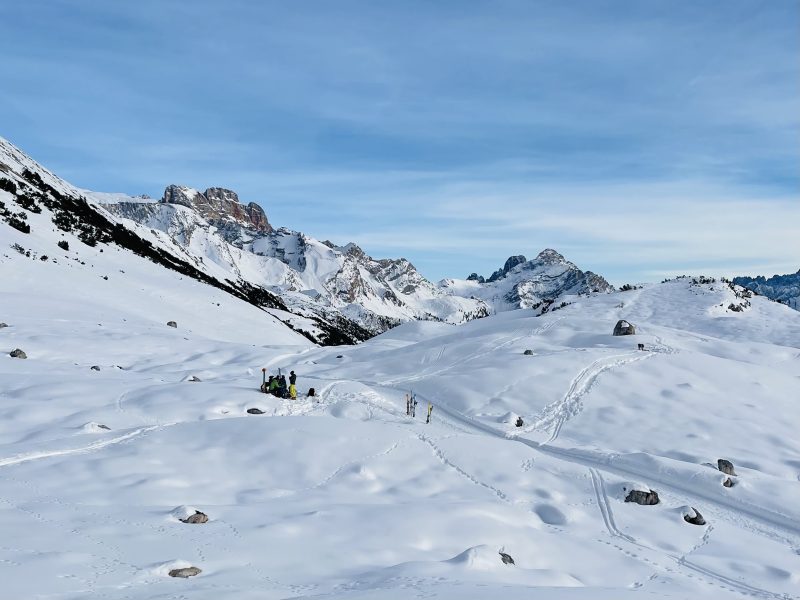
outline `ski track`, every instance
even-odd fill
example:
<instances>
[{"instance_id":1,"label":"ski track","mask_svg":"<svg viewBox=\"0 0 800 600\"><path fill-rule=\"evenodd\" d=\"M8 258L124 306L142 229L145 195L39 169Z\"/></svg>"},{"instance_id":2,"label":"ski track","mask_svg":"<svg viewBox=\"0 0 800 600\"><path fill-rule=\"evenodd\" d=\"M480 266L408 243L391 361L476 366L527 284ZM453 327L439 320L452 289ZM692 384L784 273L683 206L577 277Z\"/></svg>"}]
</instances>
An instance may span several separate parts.
<instances>
[{"instance_id":1,"label":"ski track","mask_svg":"<svg viewBox=\"0 0 800 600\"><path fill-rule=\"evenodd\" d=\"M633 537L621 531L616 522L611 502L608 496L602 471L618 471L618 474L644 476L638 473L615 469L603 464L587 464L588 470L599 509L606 528L610 535L622 544L635 546L631 551L617 544L610 544L631 558L648 564L659 572L674 573L676 568L693 571L692 577L709 585L746 596L778 600L796 600L797 596L769 591L723 575L709 568L701 566L689 560L688 556L708 543L713 526L709 525L699 543L682 555L676 555L641 544ZM464 415L445 408L446 415L485 433L511 441L516 441L561 460L581 464L585 462L567 453L554 453L555 448L512 435L507 435L493 427L476 422ZM451 461L429 435L417 433L417 438L429 445L438 460L472 483L487 489L505 503L514 504L505 492L475 477ZM729 514L736 509L703 497L727 513L728 523L765 535L772 536L760 529L748 527L737 514ZM646 584L635 582L633 587L640 588ZM669 484L663 484L664 488L675 488ZM672 564L664 564L664 557ZM785 542L791 542L785 538L779 538ZM655 573L649 580L656 578Z\"/></svg>"},{"instance_id":2,"label":"ski track","mask_svg":"<svg viewBox=\"0 0 800 600\"><path fill-rule=\"evenodd\" d=\"M639 351L634 351L623 354L599 358L583 369L578 374L571 382L567 391L563 398L546 406L535 420L533 424L523 431L528 432L540 429L550 429L550 437L543 444L549 444L557 440L564 425L568 420L581 412L583 407L582 399L591 389L600 375L609 370L652 357L654 354L649 353L645 354Z\"/></svg>"},{"instance_id":3,"label":"ski track","mask_svg":"<svg viewBox=\"0 0 800 600\"><path fill-rule=\"evenodd\" d=\"M91 452L141 436L155 430L176 424L156 425L140 428L117 437L111 439L98 441L83 447L74 448L42 452L37 452L0 459L0 467L7 466L59 456Z\"/></svg>"}]
</instances>

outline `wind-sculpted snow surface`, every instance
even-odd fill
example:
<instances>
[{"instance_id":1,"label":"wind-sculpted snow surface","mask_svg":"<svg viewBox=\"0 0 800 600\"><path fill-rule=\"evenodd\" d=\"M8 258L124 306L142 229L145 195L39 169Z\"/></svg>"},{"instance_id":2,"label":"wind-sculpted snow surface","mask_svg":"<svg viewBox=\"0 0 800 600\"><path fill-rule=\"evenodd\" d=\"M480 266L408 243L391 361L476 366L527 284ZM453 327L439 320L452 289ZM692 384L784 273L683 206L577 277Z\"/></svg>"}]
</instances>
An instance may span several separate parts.
<instances>
[{"instance_id":1,"label":"wind-sculpted snow surface","mask_svg":"<svg viewBox=\"0 0 800 600\"><path fill-rule=\"evenodd\" d=\"M12 252L0 257L5 283L0 296L0 349L23 348L29 359L0 358L0 579L7 598L254 599L296 598L405 600L416 596L453 599L800 598L800 460L796 399L800 396L800 313L757 296L745 312L725 312L734 292L726 286L679 280L629 292L581 297L552 315L516 310L457 326L434 322L409 322L357 346L322 348L218 289L198 296L198 284L132 258L120 265L130 277L116 279L104 252L68 270ZM270 373L292 369L298 374L299 400L282 400L258 392L262 366ZM647 507L623 501L630 490L656 490L660 503ZM731 460L737 469L733 488L723 487L717 459ZM636 324L637 336L613 337L612 328L620 318ZM708 521L704 527L685 523L686 506L694 507ZM171 578L169 571L192 566L201 571L189 579ZM416 419L406 415L405 393L417 395ZM199 510L209 521L195 526L178 520ZM425 424L428 402L432 405L432 423Z\"/></svg>"}]
</instances>

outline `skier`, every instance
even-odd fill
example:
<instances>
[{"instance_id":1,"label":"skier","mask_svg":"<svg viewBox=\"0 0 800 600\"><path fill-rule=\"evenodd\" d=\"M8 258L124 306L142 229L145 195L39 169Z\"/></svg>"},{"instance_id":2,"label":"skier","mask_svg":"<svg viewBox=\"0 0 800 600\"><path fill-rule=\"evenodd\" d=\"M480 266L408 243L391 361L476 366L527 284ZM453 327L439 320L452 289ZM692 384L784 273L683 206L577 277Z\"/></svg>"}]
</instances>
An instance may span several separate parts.
<instances>
[{"instance_id":1,"label":"skier","mask_svg":"<svg viewBox=\"0 0 800 600\"><path fill-rule=\"evenodd\" d=\"M433 407L433 406L430 402L428 405L428 409L426 421L426 424L429 424L431 422L431 418Z\"/></svg>"},{"instance_id":2,"label":"skier","mask_svg":"<svg viewBox=\"0 0 800 600\"><path fill-rule=\"evenodd\" d=\"M515 423L516 427L518 427L518 428L523 426L523 420L521 416L518 416L518 417Z\"/></svg>"},{"instance_id":3,"label":"skier","mask_svg":"<svg viewBox=\"0 0 800 600\"><path fill-rule=\"evenodd\" d=\"M294 371L292 371L294 370L290 371L289 381L290 385L295 385L297 377Z\"/></svg>"},{"instance_id":4,"label":"skier","mask_svg":"<svg viewBox=\"0 0 800 600\"><path fill-rule=\"evenodd\" d=\"M294 383L289 384L289 395L290 399L295 400L297 399L297 391L296 387Z\"/></svg>"},{"instance_id":5,"label":"skier","mask_svg":"<svg viewBox=\"0 0 800 600\"><path fill-rule=\"evenodd\" d=\"M284 375L280 375L278 379L279 379L278 384L278 396L281 398L287 398L287 390L286 379Z\"/></svg>"}]
</instances>

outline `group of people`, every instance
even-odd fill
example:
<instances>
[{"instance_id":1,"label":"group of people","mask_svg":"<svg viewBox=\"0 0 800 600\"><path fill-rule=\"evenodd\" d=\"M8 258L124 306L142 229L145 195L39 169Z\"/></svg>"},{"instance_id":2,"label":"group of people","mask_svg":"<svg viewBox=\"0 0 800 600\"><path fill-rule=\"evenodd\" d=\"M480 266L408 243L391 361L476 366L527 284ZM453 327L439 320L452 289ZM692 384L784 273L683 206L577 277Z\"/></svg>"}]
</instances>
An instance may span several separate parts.
<instances>
[{"instance_id":1,"label":"group of people","mask_svg":"<svg viewBox=\"0 0 800 600\"><path fill-rule=\"evenodd\" d=\"M416 414L416 408L418 403L416 398L416 394L412 392L406 395L406 415L415 418ZM433 406L429 401L426 420L426 424L429 424L431 421Z\"/></svg>"},{"instance_id":2,"label":"group of people","mask_svg":"<svg viewBox=\"0 0 800 600\"><path fill-rule=\"evenodd\" d=\"M288 385L286 376L280 373L280 369L277 375L269 375L267 380L266 369L262 369L263 379L261 389L262 392L271 394L280 398L289 399L293 400L297 398L297 387L296 389L297 376L293 370L289 372ZM315 394L314 388L309 388L308 397L313 397Z\"/></svg>"}]
</instances>

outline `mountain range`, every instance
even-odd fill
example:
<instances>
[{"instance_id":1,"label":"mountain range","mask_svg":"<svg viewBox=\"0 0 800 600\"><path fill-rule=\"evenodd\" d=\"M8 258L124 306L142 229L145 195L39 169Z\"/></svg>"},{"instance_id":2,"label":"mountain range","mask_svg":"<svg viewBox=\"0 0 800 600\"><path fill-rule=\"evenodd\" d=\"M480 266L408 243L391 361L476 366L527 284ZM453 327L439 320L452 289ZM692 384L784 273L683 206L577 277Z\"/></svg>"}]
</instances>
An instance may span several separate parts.
<instances>
[{"instance_id":1,"label":"mountain range","mask_svg":"<svg viewBox=\"0 0 800 600\"><path fill-rule=\"evenodd\" d=\"M473 275L464 280L446 279L436 283L429 281L406 259L374 259L354 243L339 245L271 224L262 206L254 202L242 203L235 192L218 186L201 191L189 187L169 184L160 200L79 189L51 173L10 143L0 137L0 188L7 193L0 208L0 219L20 231L39 235L36 227L32 232L29 214L50 214L52 225L49 235L76 237L78 242L92 247L110 244L134 253L191 278L222 289L265 310L281 311L281 319L319 344L357 343L407 321L424 320L458 324L499 312L520 308L533 309L538 315L567 302L566 296L611 292L615 288L599 275L580 269L554 250L546 249L531 261L516 255L487 279Z\"/></svg>"}]
</instances>

